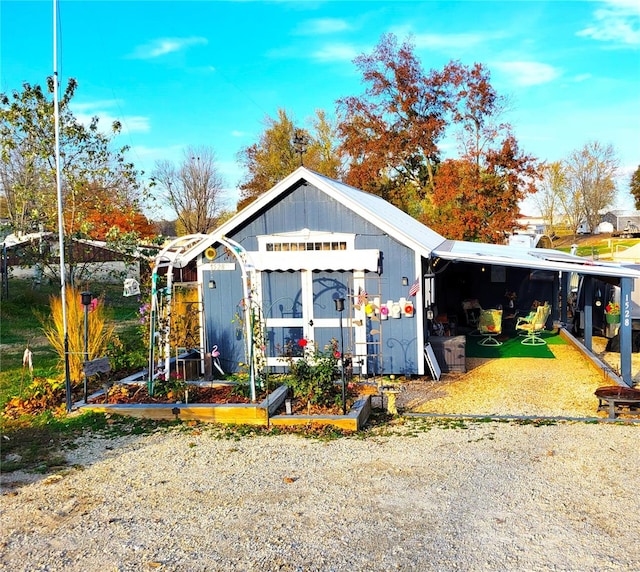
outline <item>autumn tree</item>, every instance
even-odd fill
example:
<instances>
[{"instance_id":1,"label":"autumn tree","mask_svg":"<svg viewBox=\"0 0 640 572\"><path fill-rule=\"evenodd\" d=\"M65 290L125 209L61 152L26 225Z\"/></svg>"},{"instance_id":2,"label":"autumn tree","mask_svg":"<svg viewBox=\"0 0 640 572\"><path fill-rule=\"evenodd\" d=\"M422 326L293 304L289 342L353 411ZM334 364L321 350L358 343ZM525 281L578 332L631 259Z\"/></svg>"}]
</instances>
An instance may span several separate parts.
<instances>
[{"instance_id":1,"label":"autumn tree","mask_svg":"<svg viewBox=\"0 0 640 572\"><path fill-rule=\"evenodd\" d=\"M640 210L640 165L631 176L629 184L631 194L634 198L635 204L635 208Z\"/></svg>"},{"instance_id":2,"label":"autumn tree","mask_svg":"<svg viewBox=\"0 0 640 572\"><path fill-rule=\"evenodd\" d=\"M237 156L238 160L243 166L246 173L240 185L240 199L237 206L240 210L268 190L301 165L332 178L341 178L342 164L336 140L336 129L323 110L316 111L316 115L311 121L311 129L296 127L294 119L290 117L284 109L279 109L277 118L266 117L265 122L266 128L261 134L258 142L240 150Z\"/></svg>"},{"instance_id":3,"label":"autumn tree","mask_svg":"<svg viewBox=\"0 0 640 572\"><path fill-rule=\"evenodd\" d=\"M546 223L549 234L553 232L558 214L561 212L561 196L565 193L567 182L567 178L564 165L561 161L555 161L544 166L541 171L541 178L537 187L537 191L533 198L540 212Z\"/></svg>"},{"instance_id":4,"label":"autumn tree","mask_svg":"<svg viewBox=\"0 0 640 572\"><path fill-rule=\"evenodd\" d=\"M441 174L439 169L436 173L433 197L434 211L419 218L446 237L468 240L479 240L489 242L503 242L507 233L516 226L519 213L519 204L527 195L535 192L535 182L538 177L539 166L537 160L521 151L509 124L497 121L508 105L507 100L496 92L490 82L490 73L479 63L467 68L457 62L450 62L444 69L443 76L451 89L447 106L451 113L452 127L458 133L460 158L447 160L447 169ZM459 187L452 186L446 172L455 167L462 179Z\"/></svg>"},{"instance_id":5,"label":"autumn tree","mask_svg":"<svg viewBox=\"0 0 640 572\"><path fill-rule=\"evenodd\" d=\"M157 187L160 188L177 217L177 231L179 235L186 234L208 233L218 225L220 217L225 213L225 196L226 192L225 181L218 169L215 151L209 147L202 146L185 148L182 162L177 166L171 161L158 161L152 174L152 179Z\"/></svg>"},{"instance_id":6,"label":"autumn tree","mask_svg":"<svg viewBox=\"0 0 640 572\"><path fill-rule=\"evenodd\" d=\"M355 61L367 86L363 96L344 98L338 101L339 124L338 132L342 138L342 150L348 159L347 182L384 198L435 229L446 230L445 236L472 239L497 239L514 226L518 213L518 202L535 189L531 181L536 177L537 161L521 152L508 124L497 122L507 103L492 87L489 73L480 63L469 67L453 60L442 69L425 73L409 42L399 45L394 35L386 34L371 54L358 56ZM438 171L444 167L441 146L443 138L458 133L461 156L450 160L441 176ZM487 217L493 217L491 225L487 225Z\"/></svg>"},{"instance_id":7,"label":"autumn tree","mask_svg":"<svg viewBox=\"0 0 640 572\"><path fill-rule=\"evenodd\" d=\"M409 212L411 205L420 205L433 194L436 167L440 160L439 142L444 137L447 125L447 106L450 90L443 73L435 71L425 74L409 43L398 46L394 35L388 34L383 36L372 53L358 56L354 61L367 87L363 95L346 97L338 100L338 132L342 142L341 149L348 158L347 183L380 196Z\"/></svg>"},{"instance_id":8,"label":"autumn tree","mask_svg":"<svg viewBox=\"0 0 640 572\"><path fill-rule=\"evenodd\" d=\"M593 141L586 144L580 149L572 152L566 162L566 171L568 183L571 188L571 193L575 200L572 206L574 219L582 216L592 232L600 222L600 212L611 205L614 201L616 192L615 179L619 163L614 147L610 144L605 146L597 141Z\"/></svg>"},{"instance_id":9,"label":"autumn tree","mask_svg":"<svg viewBox=\"0 0 640 572\"><path fill-rule=\"evenodd\" d=\"M582 198L579 187L571 183L567 175L565 185L560 189L558 197L564 219L569 229L575 237L584 217ZM567 168L565 160L562 163L565 173Z\"/></svg>"},{"instance_id":10,"label":"autumn tree","mask_svg":"<svg viewBox=\"0 0 640 572\"><path fill-rule=\"evenodd\" d=\"M459 159L446 160L438 169L433 196L434 208L433 216L424 222L443 235L453 239L499 243L503 242L507 233L514 228L519 212L519 203L529 193L534 191L534 182L537 176L537 167L534 159L521 153L514 137L506 137L499 148L487 150L482 156L480 163L468 154Z\"/></svg>"},{"instance_id":11,"label":"autumn tree","mask_svg":"<svg viewBox=\"0 0 640 572\"><path fill-rule=\"evenodd\" d=\"M79 227L80 234L101 241L108 241L117 234L135 233L140 239L150 239L157 235L155 227L141 211L137 202L126 196L112 195L107 188L94 182L87 187L88 192L84 195L80 205L82 209L86 214Z\"/></svg>"},{"instance_id":12,"label":"autumn tree","mask_svg":"<svg viewBox=\"0 0 640 572\"><path fill-rule=\"evenodd\" d=\"M77 88L77 81L70 79L59 100L60 166L65 235L80 238L99 238L112 237L110 247L119 249L120 238L125 234L128 251L131 241L148 232L148 224L139 207L141 189L134 165L126 160L127 147L114 148L112 138L120 132L120 122L113 122L110 135L102 131L97 117L92 118L88 126L80 123L70 110L70 103ZM46 92L39 85L23 84L22 91L15 90L10 94L0 94L0 185L13 233L57 230L57 188L56 177L53 78L48 78ZM42 261L54 274L57 270L55 261L47 259ZM71 257L67 257L72 279L74 263Z\"/></svg>"}]
</instances>

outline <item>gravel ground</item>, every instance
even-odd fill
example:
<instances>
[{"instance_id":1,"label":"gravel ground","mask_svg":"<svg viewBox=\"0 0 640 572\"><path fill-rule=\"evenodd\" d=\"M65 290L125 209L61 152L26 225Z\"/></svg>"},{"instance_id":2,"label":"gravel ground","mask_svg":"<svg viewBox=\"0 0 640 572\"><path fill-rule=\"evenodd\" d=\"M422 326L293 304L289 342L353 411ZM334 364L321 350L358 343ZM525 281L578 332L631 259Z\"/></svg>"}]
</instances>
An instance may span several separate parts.
<instances>
[{"instance_id":1,"label":"gravel ground","mask_svg":"<svg viewBox=\"0 0 640 572\"><path fill-rule=\"evenodd\" d=\"M599 387L613 383L604 373L571 344L548 345L556 359L507 358L498 359L466 358L467 373L446 373L439 382L427 377L404 382L397 401L399 409L405 412L443 414L502 416L506 415L573 418L607 418L608 411L598 411L598 400L593 393ZM594 354L614 371L618 371L620 366L620 354L605 351L606 339L594 336L593 344ZM635 352L632 356L632 378L640 386L640 354ZM638 418L638 414L622 413L621 418Z\"/></svg>"},{"instance_id":2,"label":"gravel ground","mask_svg":"<svg viewBox=\"0 0 640 572\"><path fill-rule=\"evenodd\" d=\"M1 509L0 571L131 571L159 569L177 571L381 571L394 570L449 571L501 570L526 571L577 571L640 570L639 426L627 424L562 423L547 425L490 422L457 424L410 418L381 433L323 442L291 435L247 437L237 441L219 439L205 426L109 439L85 436L67 456L74 469L11 488L6 480Z\"/></svg>"}]
</instances>

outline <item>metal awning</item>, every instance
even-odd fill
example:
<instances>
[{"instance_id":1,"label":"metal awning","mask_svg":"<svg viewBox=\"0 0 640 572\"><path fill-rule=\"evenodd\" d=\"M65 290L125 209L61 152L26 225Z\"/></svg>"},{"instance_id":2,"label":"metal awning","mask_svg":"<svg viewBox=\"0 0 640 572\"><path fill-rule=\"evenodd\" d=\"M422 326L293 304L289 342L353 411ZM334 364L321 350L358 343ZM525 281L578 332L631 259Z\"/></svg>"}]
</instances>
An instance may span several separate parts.
<instances>
[{"instance_id":1,"label":"metal awning","mask_svg":"<svg viewBox=\"0 0 640 572\"><path fill-rule=\"evenodd\" d=\"M620 264L600 261L594 261L577 256L550 249L523 248L518 246L466 242L462 241L447 240L432 251L432 257L452 261L467 262L479 264L509 266L560 272L572 272L598 276L640 278L640 273L636 270Z\"/></svg>"}]
</instances>

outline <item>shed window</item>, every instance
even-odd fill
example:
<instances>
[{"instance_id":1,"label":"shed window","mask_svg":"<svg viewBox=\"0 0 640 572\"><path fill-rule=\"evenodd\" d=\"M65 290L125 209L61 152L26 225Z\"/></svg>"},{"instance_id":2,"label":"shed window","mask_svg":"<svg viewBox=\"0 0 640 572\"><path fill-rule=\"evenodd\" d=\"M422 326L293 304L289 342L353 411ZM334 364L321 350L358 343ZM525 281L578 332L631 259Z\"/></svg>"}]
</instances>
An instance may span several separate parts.
<instances>
[{"instance_id":1,"label":"shed window","mask_svg":"<svg viewBox=\"0 0 640 572\"><path fill-rule=\"evenodd\" d=\"M343 250L347 250L347 243L344 241L334 241L330 242L268 242L265 246L267 252L296 251L316 251Z\"/></svg>"}]
</instances>

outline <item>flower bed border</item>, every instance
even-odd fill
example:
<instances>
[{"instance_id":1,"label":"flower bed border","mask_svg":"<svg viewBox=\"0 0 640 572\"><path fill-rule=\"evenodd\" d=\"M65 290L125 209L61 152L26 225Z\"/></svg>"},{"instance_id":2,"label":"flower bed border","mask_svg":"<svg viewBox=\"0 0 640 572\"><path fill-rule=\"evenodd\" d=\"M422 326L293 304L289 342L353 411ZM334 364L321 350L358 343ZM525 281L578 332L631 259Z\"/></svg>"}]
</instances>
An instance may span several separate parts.
<instances>
[{"instance_id":1,"label":"flower bed border","mask_svg":"<svg viewBox=\"0 0 640 572\"><path fill-rule=\"evenodd\" d=\"M276 426L321 425L332 425L344 430L351 431L357 431L363 428L367 421L371 413L371 395L362 395L353 404L347 415L306 415L296 414L292 415L284 414L276 415L270 418L270 424Z\"/></svg>"},{"instance_id":2,"label":"flower bed border","mask_svg":"<svg viewBox=\"0 0 640 572\"><path fill-rule=\"evenodd\" d=\"M358 431L366 424L371 412L371 401L369 395L363 395L358 398L346 415L273 415L281 408L288 393L288 387L284 384L279 386L260 403L236 404L186 403L108 404L76 402L75 407L81 411L90 411L115 414L157 420L176 420L195 421L230 424L263 426L274 425L283 426L332 425L344 430ZM120 381L121 384L140 384L147 374L143 372L128 377ZM96 392L91 398L101 396L104 392ZM228 383L221 382L213 385L228 385Z\"/></svg>"},{"instance_id":3,"label":"flower bed border","mask_svg":"<svg viewBox=\"0 0 640 572\"><path fill-rule=\"evenodd\" d=\"M277 411L284 401L287 394L288 388L284 385L280 385L263 400L257 403L233 403L223 404L201 403L140 403L130 404L89 403L79 402L75 404L78 410L110 413L148 419L165 420L181 419L187 421L197 421L232 424L267 425L268 417ZM130 376L120 381L120 384L140 385L146 376L146 372L142 372ZM207 382L207 386L224 386L230 384L225 382L213 383ZM94 398L105 394L102 390L89 397Z\"/></svg>"}]
</instances>

